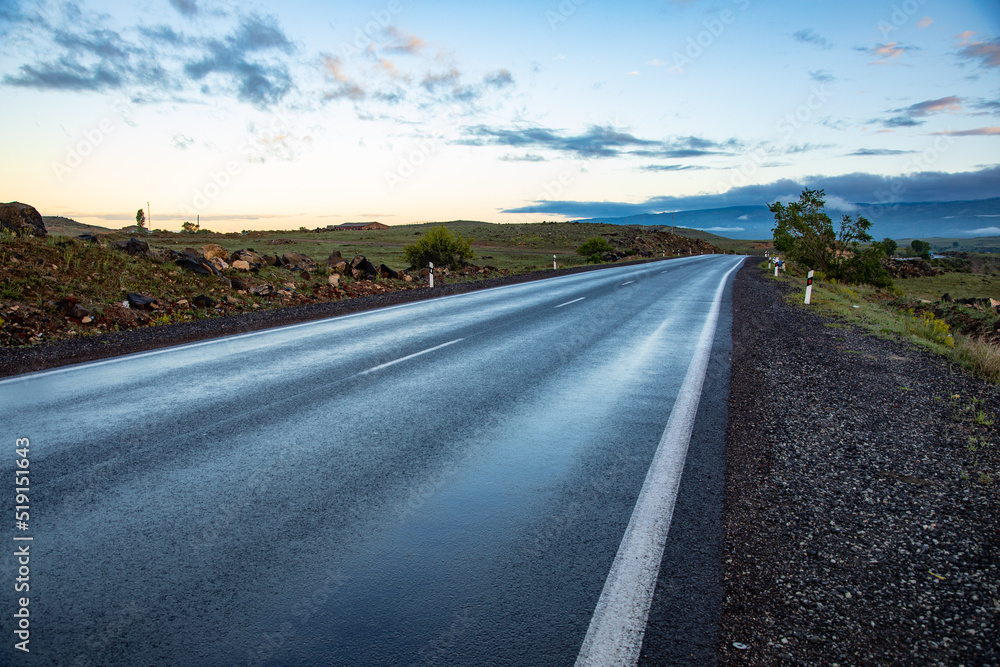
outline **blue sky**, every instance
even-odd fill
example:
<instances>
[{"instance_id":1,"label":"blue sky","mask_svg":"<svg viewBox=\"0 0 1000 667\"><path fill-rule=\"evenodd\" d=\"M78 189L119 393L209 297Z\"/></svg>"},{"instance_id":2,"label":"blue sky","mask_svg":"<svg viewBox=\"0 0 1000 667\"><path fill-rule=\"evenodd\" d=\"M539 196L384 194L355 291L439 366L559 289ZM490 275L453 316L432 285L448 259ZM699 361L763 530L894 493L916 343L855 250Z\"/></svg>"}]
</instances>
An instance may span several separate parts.
<instances>
[{"instance_id":1,"label":"blue sky","mask_svg":"<svg viewBox=\"0 0 1000 667\"><path fill-rule=\"evenodd\" d=\"M340 3L297 1L269 4L198 0L24 2L0 0L0 201L26 201L45 213L111 226L125 225L148 200L154 227L174 229L200 215L203 226L226 230L314 226L375 219L391 224L464 218L506 223L571 219L748 204L793 198L804 185L826 188L830 207L850 211L851 204L1000 197L1000 4L993 0L819 1L769 2L750 0L603 3L590 0L477 4L415 0Z\"/></svg>"}]
</instances>

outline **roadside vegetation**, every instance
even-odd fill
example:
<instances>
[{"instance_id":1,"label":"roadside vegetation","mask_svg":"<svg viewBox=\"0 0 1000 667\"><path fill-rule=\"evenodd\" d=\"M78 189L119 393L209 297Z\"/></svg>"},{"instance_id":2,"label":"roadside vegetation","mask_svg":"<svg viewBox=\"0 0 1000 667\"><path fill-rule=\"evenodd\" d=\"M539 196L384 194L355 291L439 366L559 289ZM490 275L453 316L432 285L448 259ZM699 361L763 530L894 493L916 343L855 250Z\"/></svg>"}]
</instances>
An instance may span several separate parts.
<instances>
[{"instance_id":1,"label":"roadside vegetation","mask_svg":"<svg viewBox=\"0 0 1000 667\"><path fill-rule=\"evenodd\" d=\"M589 238L600 238L612 252L598 261L624 260L723 252L705 239L668 234L654 227L564 223L501 225L460 221L433 225L406 225L377 230L303 229L265 232L219 233L188 223L183 232L147 231L149 223L138 210L135 224L116 233L62 218L53 218L46 237L22 236L0 231L0 346L26 346L48 341L154 325L159 325L420 288L427 284L426 263L434 261L436 286L552 268L554 254L559 268L585 265L588 259L575 251Z\"/></svg>"},{"instance_id":2,"label":"roadside vegetation","mask_svg":"<svg viewBox=\"0 0 1000 667\"><path fill-rule=\"evenodd\" d=\"M808 270L815 271L810 307L886 337L908 340L936 352L991 382L1000 382L1000 256L973 254L957 252L943 259L931 259L929 242L915 239L902 252L908 258L926 261L893 263L889 259L898 248L890 238L875 243L869 233L871 222L862 217L843 216L839 233L835 233L831 219L823 213L824 191L805 189L797 201L784 206L780 201L768 206L775 216L774 247L785 261L778 279L800 286L788 299L803 305ZM896 270L912 276L893 279L890 272ZM761 265L771 273L773 264L765 263Z\"/></svg>"},{"instance_id":3,"label":"roadside vegetation","mask_svg":"<svg viewBox=\"0 0 1000 667\"><path fill-rule=\"evenodd\" d=\"M792 263L777 279L797 287L788 297L789 302L816 309L850 324L858 325L882 337L907 340L941 355L989 381L1000 382L1000 319L991 299L1000 304L1000 276L970 275L945 272L940 275L896 280L892 288L882 288L869 285L847 285L818 272L814 280L810 306L803 305L807 270ZM767 262L761 264L762 269L774 274ZM947 294L951 301L942 299Z\"/></svg>"}]
</instances>

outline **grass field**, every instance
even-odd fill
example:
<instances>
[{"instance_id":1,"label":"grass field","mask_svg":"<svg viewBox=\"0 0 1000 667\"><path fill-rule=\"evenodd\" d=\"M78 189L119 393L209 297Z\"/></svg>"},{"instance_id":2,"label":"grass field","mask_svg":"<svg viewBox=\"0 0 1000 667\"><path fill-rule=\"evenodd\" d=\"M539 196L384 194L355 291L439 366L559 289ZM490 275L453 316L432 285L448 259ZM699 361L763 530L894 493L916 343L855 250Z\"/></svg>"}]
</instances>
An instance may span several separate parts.
<instances>
[{"instance_id":1,"label":"grass field","mask_svg":"<svg viewBox=\"0 0 1000 667\"><path fill-rule=\"evenodd\" d=\"M942 295L947 293L953 298L1000 298L1000 276L958 272L948 272L941 275L895 280L893 288L886 290L868 286L844 285L821 280L815 281L810 306L803 305L806 282L805 272L793 269L777 278L798 287L788 298L788 302L811 308L866 329L879 336L908 341L931 350L993 382L1000 382L1000 335L993 328L998 319L992 308L940 302Z\"/></svg>"},{"instance_id":2,"label":"grass field","mask_svg":"<svg viewBox=\"0 0 1000 667\"><path fill-rule=\"evenodd\" d=\"M404 247L412 243L433 226L441 225L465 238L473 240L472 246L478 257L473 263L517 272L551 268L554 254L559 267L571 267L585 264L587 260L574 251L588 239L595 236L605 236L613 242L628 231L634 233L661 228L585 223L496 224L471 221L450 222L392 226L383 230L355 231L319 231L307 230L255 231L239 234L153 232L142 236L150 245L179 248L190 247L197 248L207 243L216 243L231 251L248 248L264 254L302 253L321 261L336 249L347 259L361 253L376 265L383 263L398 269L406 267L403 257ZM678 236L705 241L723 250L740 253L751 252L753 242L728 239L704 232L674 228ZM92 226L81 232L64 223L52 232L70 235L93 232ZM107 230L109 241L125 239L133 234Z\"/></svg>"}]
</instances>

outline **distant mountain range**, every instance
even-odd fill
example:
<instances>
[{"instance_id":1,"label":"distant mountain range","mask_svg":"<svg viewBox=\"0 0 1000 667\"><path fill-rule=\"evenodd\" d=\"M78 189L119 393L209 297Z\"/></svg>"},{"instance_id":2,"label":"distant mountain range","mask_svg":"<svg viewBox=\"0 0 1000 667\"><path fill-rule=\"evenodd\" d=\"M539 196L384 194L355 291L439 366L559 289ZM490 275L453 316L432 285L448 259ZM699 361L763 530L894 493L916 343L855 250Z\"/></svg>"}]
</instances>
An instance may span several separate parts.
<instances>
[{"instance_id":1,"label":"distant mountain range","mask_svg":"<svg viewBox=\"0 0 1000 667\"><path fill-rule=\"evenodd\" d=\"M859 203L850 211L825 209L837 229L843 214L859 214L872 221L872 236L877 239L885 238L906 239L933 237L944 238L967 238L1000 235L1000 197L990 199L967 201L904 203L885 205ZM592 218L576 222L599 222L611 224L637 224L686 227L702 230L733 239L771 239L774 216L765 205L753 206L740 206L612 218Z\"/></svg>"}]
</instances>

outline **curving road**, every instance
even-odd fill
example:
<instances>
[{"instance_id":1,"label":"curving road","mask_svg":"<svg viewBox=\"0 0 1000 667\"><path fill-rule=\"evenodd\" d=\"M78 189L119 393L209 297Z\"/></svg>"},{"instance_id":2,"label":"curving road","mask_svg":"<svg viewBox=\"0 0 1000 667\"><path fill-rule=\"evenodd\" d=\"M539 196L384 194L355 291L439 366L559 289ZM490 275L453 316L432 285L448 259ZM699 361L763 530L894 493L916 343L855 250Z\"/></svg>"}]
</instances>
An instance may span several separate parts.
<instances>
[{"instance_id":1,"label":"curving road","mask_svg":"<svg viewBox=\"0 0 1000 667\"><path fill-rule=\"evenodd\" d=\"M540 665L648 663L705 664L714 660L718 597L731 280L742 257L704 256L614 268L449 297L0 380L6 452L0 460L7 547L0 562L1 664L130 665L400 665L405 664ZM30 439L30 528L15 531L15 438ZM15 649L18 598L30 597L30 655ZM15 593L16 549L30 545L30 592Z\"/></svg>"}]
</instances>

